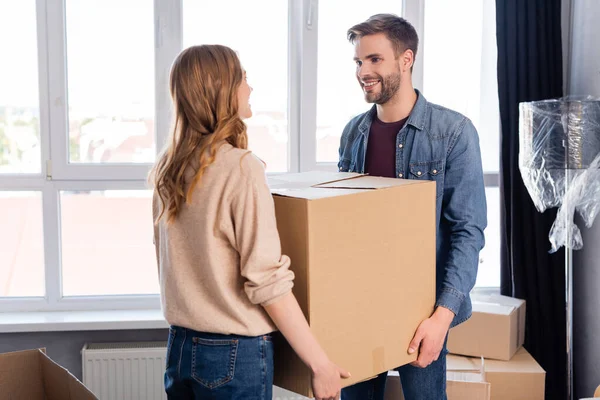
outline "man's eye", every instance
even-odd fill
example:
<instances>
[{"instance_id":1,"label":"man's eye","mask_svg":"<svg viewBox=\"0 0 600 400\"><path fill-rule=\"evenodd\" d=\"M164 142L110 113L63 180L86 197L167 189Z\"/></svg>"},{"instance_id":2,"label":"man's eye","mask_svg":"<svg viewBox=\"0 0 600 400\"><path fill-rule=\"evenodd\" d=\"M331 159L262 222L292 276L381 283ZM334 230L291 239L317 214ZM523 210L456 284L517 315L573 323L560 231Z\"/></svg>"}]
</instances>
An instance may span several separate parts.
<instances>
[{"instance_id":1,"label":"man's eye","mask_svg":"<svg viewBox=\"0 0 600 400\"><path fill-rule=\"evenodd\" d=\"M360 67L362 64L362 62L360 61L356 61L356 65Z\"/></svg>"},{"instance_id":2,"label":"man's eye","mask_svg":"<svg viewBox=\"0 0 600 400\"><path fill-rule=\"evenodd\" d=\"M375 63L381 60L379 59L381 58L376 57L374 57L370 60L373 60L371 61Z\"/></svg>"}]
</instances>

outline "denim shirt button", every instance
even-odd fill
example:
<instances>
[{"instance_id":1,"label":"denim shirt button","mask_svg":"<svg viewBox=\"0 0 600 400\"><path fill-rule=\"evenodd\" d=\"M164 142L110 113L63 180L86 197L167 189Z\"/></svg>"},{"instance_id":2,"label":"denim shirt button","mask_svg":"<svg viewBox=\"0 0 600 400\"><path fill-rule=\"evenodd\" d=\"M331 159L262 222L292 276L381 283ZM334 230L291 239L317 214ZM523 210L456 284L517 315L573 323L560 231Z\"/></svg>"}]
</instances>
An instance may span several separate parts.
<instances>
[{"instance_id":1,"label":"denim shirt button","mask_svg":"<svg viewBox=\"0 0 600 400\"><path fill-rule=\"evenodd\" d=\"M438 171L435 169L431 172L434 174L437 174Z\"/></svg>"},{"instance_id":2,"label":"denim shirt button","mask_svg":"<svg viewBox=\"0 0 600 400\"><path fill-rule=\"evenodd\" d=\"M402 178L403 176L402 172L401 174L400 172L398 175L399 178Z\"/></svg>"},{"instance_id":3,"label":"denim shirt button","mask_svg":"<svg viewBox=\"0 0 600 400\"><path fill-rule=\"evenodd\" d=\"M421 170L420 172L419 170L417 173L418 176L421 176L422 174Z\"/></svg>"},{"instance_id":4,"label":"denim shirt button","mask_svg":"<svg viewBox=\"0 0 600 400\"><path fill-rule=\"evenodd\" d=\"M401 148L403 148L403 144L399 144L399 148L403 149Z\"/></svg>"}]
</instances>

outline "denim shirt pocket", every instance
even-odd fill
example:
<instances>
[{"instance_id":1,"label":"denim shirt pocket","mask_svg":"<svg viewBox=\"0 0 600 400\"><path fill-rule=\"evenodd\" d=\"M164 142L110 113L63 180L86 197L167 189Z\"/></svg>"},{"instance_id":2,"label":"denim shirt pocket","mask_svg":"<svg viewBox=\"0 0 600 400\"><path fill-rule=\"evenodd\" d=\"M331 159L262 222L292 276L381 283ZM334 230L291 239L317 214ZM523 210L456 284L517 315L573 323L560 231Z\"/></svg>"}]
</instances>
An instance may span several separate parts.
<instances>
[{"instance_id":1,"label":"denim shirt pocket","mask_svg":"<svg viewBox=\"0 0 600 400\"><path fill-rule=\"evenodd\" d=\"M443 195L444 175L444 162L440 160L441 161L412 162L409 164L410 176L411 179L424 180L436 181L436 198L439 199Z\"/></svg>"}]
</instances>

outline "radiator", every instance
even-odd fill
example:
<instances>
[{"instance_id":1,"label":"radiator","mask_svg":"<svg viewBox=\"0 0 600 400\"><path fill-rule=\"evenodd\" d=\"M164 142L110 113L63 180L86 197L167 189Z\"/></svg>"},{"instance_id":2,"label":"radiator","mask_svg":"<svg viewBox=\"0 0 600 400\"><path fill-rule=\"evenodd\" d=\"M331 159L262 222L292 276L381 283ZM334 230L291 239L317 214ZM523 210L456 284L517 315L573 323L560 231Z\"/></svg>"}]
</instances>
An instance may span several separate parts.
<instances>
[{"instance_id":1,"label":"radiator","mask_svg":"<svg viewBox=\"0 0 600 400\"><path fill-rule=\"evenodd\" d=\"M164 375L166 360L166 342L135 342L133 343L108 343L86 344L82 350L82 369L83 383L101 400L167 400L164 388Z\"/></svg>"}]
</instances>

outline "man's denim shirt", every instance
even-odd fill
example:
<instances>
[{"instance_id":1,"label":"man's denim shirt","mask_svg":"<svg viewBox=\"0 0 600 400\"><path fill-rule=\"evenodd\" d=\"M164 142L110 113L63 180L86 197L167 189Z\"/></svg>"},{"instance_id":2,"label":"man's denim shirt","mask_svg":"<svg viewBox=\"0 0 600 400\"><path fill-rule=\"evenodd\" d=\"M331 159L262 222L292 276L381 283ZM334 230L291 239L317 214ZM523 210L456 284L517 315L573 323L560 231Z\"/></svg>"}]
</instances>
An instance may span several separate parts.
<instances>
[{"instance_id":1,"label":"man's denim shirt","mask_svg":"<svg viewBox=\"0 0 600 400\"><path fill-rule=\"evenodd\" d=\"M453 327L471 317L472 307L469 293L475 284L479 260L479 253L484 245L484 230L487 224L487 209L478 134L471 121L461 114L428 102L417 89L417 101L405 125L398 133L396 139L396 176L400 178L435 181L437 185L436 214L437 228L436 276L437 306L442 306L454 311ZM371 110L352 119L346 126L342 134L338 167L340 171L364 173L366 151L371 123L377 111L374 105Z\"/></svg>"}]
</instances>

